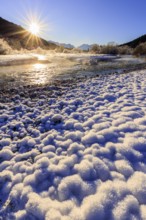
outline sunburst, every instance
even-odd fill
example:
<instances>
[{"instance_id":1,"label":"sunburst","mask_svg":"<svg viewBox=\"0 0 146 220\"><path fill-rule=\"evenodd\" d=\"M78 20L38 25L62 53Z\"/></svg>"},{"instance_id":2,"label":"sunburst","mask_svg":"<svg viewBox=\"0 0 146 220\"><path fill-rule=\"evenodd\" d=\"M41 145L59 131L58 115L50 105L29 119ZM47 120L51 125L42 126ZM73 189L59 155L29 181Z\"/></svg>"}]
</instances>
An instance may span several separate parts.
<instances>
[{"instance_id":1,"label":"sunburst","mask_svg":"<svg viewBox=\"0 0 146 220\"><path fill-rule=\"evenodd\" d=\"M47 32L50 31L50 22L47 21L43 14L40 14L39 10L38 12L34 10L33 12L29 9L27 8L24 14L19 15L20 19L20 23L24 28L23 30L18 32L14 32L13 35L21 34L21 35L25 40L25 44L28 49L33 48L39 47L43 46L43 42L41 36L42 38L44 34L45 36ZM25 17L24 15L25 13Z\"/></svg>"},{"instance_id":2,"label":"sunburst","mask_svg":"<svg viewBox=\"0 0 146 220\"><path fill-rule=\"evenodd\" d=\"M40 27L39 23L35 22L33 22L29 24L29 26L28 30L31 34L36 35L38 35L40 32Z\"/></svg>"}]
</instances>

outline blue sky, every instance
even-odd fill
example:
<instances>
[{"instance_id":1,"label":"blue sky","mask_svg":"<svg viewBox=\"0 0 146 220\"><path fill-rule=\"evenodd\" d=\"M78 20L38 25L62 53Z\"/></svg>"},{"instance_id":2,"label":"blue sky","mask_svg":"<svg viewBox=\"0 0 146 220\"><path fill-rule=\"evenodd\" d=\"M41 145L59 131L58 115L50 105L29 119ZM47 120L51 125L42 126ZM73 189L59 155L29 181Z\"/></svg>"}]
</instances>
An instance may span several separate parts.
<instances>
[{"instance_id":1,"label":"blue sky","mask_svg":"<svg viewBox=\"0 0 146 220\"><path fill-rule=\"evenodd\" d=\"M92 44L93 43L105 44L113 41L117 43L121 43L129 41L146 33L146 12L145 14L146 6L146 0L0 0L0 16L8 20L16 23L26 27L25 19L29 20L32 15L45 24L41 36L48 40L52 40L54 41L74 44L76 46L86 43Z\"/></svg>"}]
</instances>

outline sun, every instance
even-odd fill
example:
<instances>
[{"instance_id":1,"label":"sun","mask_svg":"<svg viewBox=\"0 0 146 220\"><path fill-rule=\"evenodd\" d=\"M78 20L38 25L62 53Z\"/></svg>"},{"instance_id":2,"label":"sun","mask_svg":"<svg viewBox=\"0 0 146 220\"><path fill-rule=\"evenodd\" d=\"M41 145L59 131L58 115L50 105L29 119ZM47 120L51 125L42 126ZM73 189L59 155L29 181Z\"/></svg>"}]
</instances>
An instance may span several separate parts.
<instances>
[{"instance_id":1,"label":"sun","mask_svg":"<svg viewBox=\"0 0 146 220\"><path fill-rule=\"evenodd\" d=\"M38 35L40 31L40 28L38 23L36 23L32 22L31 24L30 22L29 29L30 33L34 35Z\"/></svg>"}]
</instances>

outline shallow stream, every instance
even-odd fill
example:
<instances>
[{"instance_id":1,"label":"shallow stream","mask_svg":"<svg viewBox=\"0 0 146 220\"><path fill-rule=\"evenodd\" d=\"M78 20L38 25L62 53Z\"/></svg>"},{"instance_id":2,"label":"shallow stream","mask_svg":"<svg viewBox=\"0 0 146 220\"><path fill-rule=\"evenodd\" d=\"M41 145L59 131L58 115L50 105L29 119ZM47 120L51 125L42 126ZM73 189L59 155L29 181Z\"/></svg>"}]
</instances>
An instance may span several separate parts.
<instances>
[{"instance_id":1,"label":"shallow stream","mask_svg":"<svg viewBox=\"0 0 146 220\"><path fill-rule=\"evenodd\" d=\"M121 73L129 68L134 68L138 65L141 66L146 64L145 59L136 58L129 56L123 56L121 57L117 56L113 56L103 55L97 56L89 54L49 54L45 55L33 54L22 54L20 55L10 55L0 56L0 89L7 88L5 87L12 88L20 86L35 85L44 85L51 82L60 80L76 78L90 77L95 75L106 74L117 72Z\"/></svg>"}]
</instances>

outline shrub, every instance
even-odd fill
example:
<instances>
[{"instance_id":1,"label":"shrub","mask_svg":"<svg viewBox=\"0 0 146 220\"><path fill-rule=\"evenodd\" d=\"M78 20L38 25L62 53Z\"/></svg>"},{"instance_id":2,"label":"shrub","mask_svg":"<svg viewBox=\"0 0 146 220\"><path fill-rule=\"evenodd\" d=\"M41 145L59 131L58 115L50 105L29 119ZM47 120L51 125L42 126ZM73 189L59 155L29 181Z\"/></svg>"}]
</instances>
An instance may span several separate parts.
<instances>
[{"instance_id":1,"label":"shrub","mask_svg":"<svg viewBox=\"0 0 146 220\"><path fill-rule=\"evenodd\" d=\"M90 51L96 53L100 53L101 49L99 45L97 44L93 44Z\"/></svg>"},{"instance_id":2,"label":"shrub","mask_svg":"<svg viewBox=\"0 0 146 220\"><path fill-rule=\"evenodd\" d=\"M55 52L62 53L64 50L65 49L64 46L60 46L56 48L55 51Z\"/></svg>"},{"instance_id":3,"label":"shrub","mask_svg":"<svg viewBox=\"0 0 146 220\"><path fill-rule=\"evenodd\" d=\"M63 53L70 53L73 52L69 49L65 48L63 51Z\"/></svg>"},{"instance_id":4,"label":"shrub","mask_svg":"<svg viewBox=\"0 0 146 220\"><path fill-rule=\"evenodd\" d=\"M1 38L0 39L0 55L4 55L9 54L12 52L12 49L6 41Z\"/></svg>"},{"instance_id":5,"label":"shrub","mask_svg":"<svg viewBox=\"0 0 146 220\"><path fill-rule=\"evenodd\" d=\"M105 54L117 55L118 53L118 46L110 44L102 46L101 45L101 49L100 53Z\"/></svg>"},{"instance_id":6,"label":"shrub","mask_svg":"<svg viewBox=\"0 0 146 220\"><path fill-rule=\"evenodd\" d=\"M82 50L78 48L74 48L70 51L72 51L72 53L82 53Z\"/></svg>"},{"instance_id":7,"label":"shrub","mask_svg":"<svg viewBox=\"0 0 146 220\"><path fill-rule=\"evenodd\" d=\"M146 43L142 43L140 44L134 49L133 54L137 56L144 55L146 55Z\"/></svg>"},{"instance_id":8,"label":"shrub","mask_svg":"<svg viewBox=\"0 0 146 220\"><path fill-rule=\"evenodd\" d=\"M118 49L118 54L125 55L131 55L133 53L133 49L128 46L120 46Z\"/></svg>"}]
</instances>

